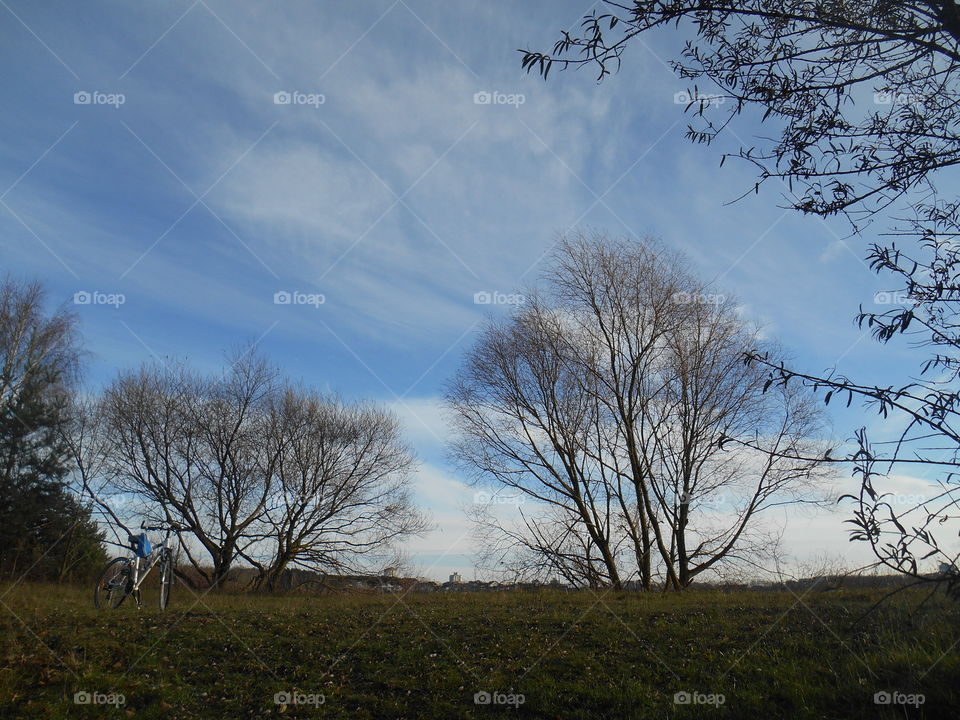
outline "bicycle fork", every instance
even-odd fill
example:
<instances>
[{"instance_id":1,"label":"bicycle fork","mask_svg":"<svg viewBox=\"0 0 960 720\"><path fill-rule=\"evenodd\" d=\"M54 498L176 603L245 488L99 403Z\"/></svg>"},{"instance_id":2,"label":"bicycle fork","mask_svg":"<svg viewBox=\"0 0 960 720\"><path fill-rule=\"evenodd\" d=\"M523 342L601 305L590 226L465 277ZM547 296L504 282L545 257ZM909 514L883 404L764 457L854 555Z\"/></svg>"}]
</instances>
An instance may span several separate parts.
<instances>
[{"instance_id":1,"label":"bicycle fork","mask_svg":"<svg viewBox=\"0 0 960 720\"><path fill-rule=\"evenodd\" d=\"M130 594L134 596L139 610L142 606L140 584L147 575L161 559L161 555L157 553L146 558L134 557L133 572ZM141 568L141 560L145 562L145 567ZM143 571L141 576L141 569Z\"/></svg>"},{"instance_id":2,"label":"bicycle fork","mask_svg":"<svg viewBox=\"0 0 960 720\"><path fill-rule=\"evenodd\" d=\"M138 555L134 560L133 567L133 571L131 581L131 589L130 593L136 601L137 609L140 610L142 606L140 586L140 563L141 559Z\"/></svg>"}]
</instances>

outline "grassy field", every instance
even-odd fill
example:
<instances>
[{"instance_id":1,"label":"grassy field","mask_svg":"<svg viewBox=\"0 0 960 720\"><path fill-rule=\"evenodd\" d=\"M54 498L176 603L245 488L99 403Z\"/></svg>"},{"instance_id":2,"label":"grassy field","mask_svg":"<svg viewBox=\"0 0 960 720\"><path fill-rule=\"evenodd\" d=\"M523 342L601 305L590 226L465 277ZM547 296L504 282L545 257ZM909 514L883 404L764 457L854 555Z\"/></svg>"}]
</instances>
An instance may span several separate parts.
<instances>
[{"instance_id":1,"label":"grassy field","mask_svg":"<svg viewBox=\"0 0 960 720\"><path fill-rule=\"evenodd\" d=\"M211 594L200 599L179 585L168 611L124 605L115 611L95 611L87 590L24 584L0 587L0 716L16 718L216 718L307 717L340 718L466 718L477 717L608 718L712 717L791 718L959 717L960 704L960 609L939 597L918 608L921 596L901 594L854 627L853 622L879 596L869 592L810 592L801 599L791 593L690 592L679 596L548 592L344 597L263 597ZM891 704L875 704L877 692L890 692Z\"/></svg>"}]
</instances>

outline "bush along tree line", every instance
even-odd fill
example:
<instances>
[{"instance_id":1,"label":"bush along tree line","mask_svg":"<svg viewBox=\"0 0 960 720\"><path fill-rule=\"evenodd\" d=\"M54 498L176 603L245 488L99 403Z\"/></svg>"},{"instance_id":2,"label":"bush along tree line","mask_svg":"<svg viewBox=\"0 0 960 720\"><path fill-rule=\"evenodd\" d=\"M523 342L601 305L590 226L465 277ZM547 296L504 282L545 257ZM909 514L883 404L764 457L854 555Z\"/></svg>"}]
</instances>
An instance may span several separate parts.
<instances>
[{"instance_id":1,"label":"bush along tree line","mask_svg":"<svg viewBox=\"0 0 960 720\"><path fill-rule=\"evenodd\" d=\"M0 281L0 576L58 581L88 577L98 571L107 557L102 543L104 537L88 503L83 503L69 485L72 461L65 431L73 419L73 398L79 379L81 352L75 316L63 310L47 315L43 288L37 283L17 283L10 278Z\"/></svg>"}]
</instances>

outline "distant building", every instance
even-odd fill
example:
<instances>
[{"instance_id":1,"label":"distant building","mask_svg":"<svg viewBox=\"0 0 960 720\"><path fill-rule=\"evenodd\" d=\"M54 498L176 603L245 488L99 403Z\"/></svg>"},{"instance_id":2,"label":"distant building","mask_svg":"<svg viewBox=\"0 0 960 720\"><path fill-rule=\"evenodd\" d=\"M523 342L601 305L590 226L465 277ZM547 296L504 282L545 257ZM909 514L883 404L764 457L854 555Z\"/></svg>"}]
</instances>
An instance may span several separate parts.
<instances>
[{"instance_id":1,"label":"distant building","mask_svg":"<svg viewBox=\"0 0 960 720\"><path fill-rule=\"evenodd\" d=\"M383 576L392 577L397 577L397 567L388 567L383 570Z\"/></svg>"},{"instance_id":2,"label":"distant building","mask_svg":"<svg viewBox=\"0 0 960 720\"><path fill-rule=\"evenodd\" d=\"M462 577L459 573L455 572L449 576L449 583L462 583Z\"/></svg>"}]
</instances>

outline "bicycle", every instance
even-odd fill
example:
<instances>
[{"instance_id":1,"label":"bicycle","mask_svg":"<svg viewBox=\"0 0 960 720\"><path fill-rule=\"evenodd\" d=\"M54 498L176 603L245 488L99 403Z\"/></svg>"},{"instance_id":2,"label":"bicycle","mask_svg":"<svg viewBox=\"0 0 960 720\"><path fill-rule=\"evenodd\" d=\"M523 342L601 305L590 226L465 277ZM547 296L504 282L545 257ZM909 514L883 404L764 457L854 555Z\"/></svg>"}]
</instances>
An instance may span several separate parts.
<instances>
[{"instance_id":1,"label":"bicycle","mask_svg":"<svg viewBox=\"0 0 960 720\"><path fill-rule=\"evenodd\" d=\"M133 557L117 557L107 563L98 580L94 593L94 603L96 608L117 609L129 595L133 595L137 603L138 611L142 607L141 588L144 581L154 567L159 565L160 577L159 608L163 611L168 605L174 579L173 564L173 554L170 544L171 526L146 526L141 523L141 530L150 531L165 531L164 539L151 550L149 541L143 532L138 536L128 535L128 541L134 553Z\"/></svg>"}]
</instances>

